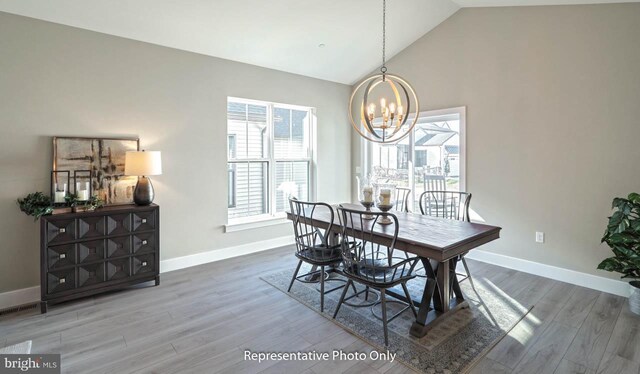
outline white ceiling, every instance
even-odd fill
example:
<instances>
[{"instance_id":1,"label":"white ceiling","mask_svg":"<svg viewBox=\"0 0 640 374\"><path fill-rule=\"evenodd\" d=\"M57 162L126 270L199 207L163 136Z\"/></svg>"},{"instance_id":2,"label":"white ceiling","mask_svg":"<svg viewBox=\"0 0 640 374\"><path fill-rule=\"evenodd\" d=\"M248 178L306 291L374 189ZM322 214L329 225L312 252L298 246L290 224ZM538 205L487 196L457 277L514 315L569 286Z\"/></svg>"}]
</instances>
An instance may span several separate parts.
<instances>
[{"instance_id":1,"label":"white ceiling","mask_svg":"<svg viewBox=\"0 0 640 374\"><path fill-rule=\"evenodd\" d=\"M332 81L351 84L379 66L381 61L381 0L118 0L57 0L53 1L31 0L0 0L0 11L16 14L160 45ZM551 3L591 3L595 0L388 0L387 5L387 58L399 52L453 14L462 6L536 5ZM608 0L601 0L597 2L615 2Z\"/></svg>"}]
</instances>

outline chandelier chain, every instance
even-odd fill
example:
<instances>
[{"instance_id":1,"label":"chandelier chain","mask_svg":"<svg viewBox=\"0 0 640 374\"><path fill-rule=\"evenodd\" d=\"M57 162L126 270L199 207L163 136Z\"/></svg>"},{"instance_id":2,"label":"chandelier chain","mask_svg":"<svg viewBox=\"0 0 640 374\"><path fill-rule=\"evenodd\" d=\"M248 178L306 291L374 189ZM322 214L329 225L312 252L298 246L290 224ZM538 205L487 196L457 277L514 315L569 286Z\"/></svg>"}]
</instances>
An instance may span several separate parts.
<instances>
[{"instance_id":1,"label":"chandelier chain","mask_svg":"<svg viewBox=\"0 0 640 374\"><path fill-rule=\"evenodd\" d=\"M380 69L383 74L387 72L386 63L386 0L383 0L383 7L382 38L382 64L381 69Z\"/></svg>"}]
</instances>

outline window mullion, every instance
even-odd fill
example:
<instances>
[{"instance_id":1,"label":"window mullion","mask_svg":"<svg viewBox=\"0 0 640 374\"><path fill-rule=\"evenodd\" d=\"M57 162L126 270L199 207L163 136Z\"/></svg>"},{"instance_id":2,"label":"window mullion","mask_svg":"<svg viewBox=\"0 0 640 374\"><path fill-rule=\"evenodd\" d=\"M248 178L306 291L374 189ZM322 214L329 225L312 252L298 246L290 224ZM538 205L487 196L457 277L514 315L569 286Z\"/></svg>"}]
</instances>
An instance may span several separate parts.
<instances>
[{"instance_id":1,"label":"window mullion","mask_svg":"<svg viewBox=\"0 0 640 374\"><path fill-rule=\"evenodd\" d=\"M415 173L414 161L415 159L415 134L416 129L415 125L409 135L409 141L408 164L408 184L411 189L413 193L413 198L408 201L408 207L406 207L412 211L415 211L414 206L414 202L416 198Z\"/></svg>"},{"instance_id":2,"label":"window mullion","mask_svg":"<svg viewBox=\"0 0 640 374\"><path fill-rule=\"evenodd\" d=\"M268 104L267 120L268 130L269 160L269 164L268 168L269 172L268 186L269 206L269 214L275 214L276 208L276 171L275 153L274 116L274 104Z\"/></svg>"}]
</instances>

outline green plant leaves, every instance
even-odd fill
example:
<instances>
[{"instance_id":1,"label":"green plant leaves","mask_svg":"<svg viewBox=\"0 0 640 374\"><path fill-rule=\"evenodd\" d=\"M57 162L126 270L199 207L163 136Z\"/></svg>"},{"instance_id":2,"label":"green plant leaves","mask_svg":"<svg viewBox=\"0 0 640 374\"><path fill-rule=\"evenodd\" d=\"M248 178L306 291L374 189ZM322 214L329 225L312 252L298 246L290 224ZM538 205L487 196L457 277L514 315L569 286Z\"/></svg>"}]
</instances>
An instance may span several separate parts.
<instances>
[{"instance_id":1,"label":"green plant leaves","mask_svg":"<svg viewBox=\"0 0 640 374\"><path fill-rule=\"evenodd\" d=\"M18 207L19 205L21 211L30 216L34 216L34 221L44 215L48 215L52 213L53 209L51 203L50 197L41 192L36 192L27 195L26 197L21 199L17 199Z\"/></svg>"},{"instance_id":2,"label":"green plant leaves","mask_svg":"<svg viewBox=\"0 0 640 374\"><path fill-rule=\"evenodd\" d=\"M640 278L640 194L636 193L630 193L627 199L621 198L614 198L612 204L612 209L615 209L614 213L609 217L607 228L602 238L602 242L606 242L612 250L615 256L605 259L598 265L598 269L621 273L623 278Z\"/></svg>"}]
</instances>

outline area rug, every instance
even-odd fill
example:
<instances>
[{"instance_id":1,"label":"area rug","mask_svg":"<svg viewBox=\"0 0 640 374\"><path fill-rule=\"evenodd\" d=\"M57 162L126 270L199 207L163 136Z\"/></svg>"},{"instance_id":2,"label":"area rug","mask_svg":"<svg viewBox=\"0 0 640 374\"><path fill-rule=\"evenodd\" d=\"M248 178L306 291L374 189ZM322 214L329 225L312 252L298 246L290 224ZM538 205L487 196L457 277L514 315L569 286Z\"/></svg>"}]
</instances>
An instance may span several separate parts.
<instances>
[{"instance_id":1,"label":"area rug","mask_svg":"<svg viewBox=\"0 0 640 374\"><path fill-rule=\"evenodd\" d=\"M531 307L515 303L510 297L476 281L473 288L468 281L463 281L461 287L469 304L469 308L460 309L437 325L424 338L415 338L408 333L414 317L409 309L388 324L389 336L389 350L397 355L396 359L417 371L430 374L441 373L466 373L530 311ZM286 292L294 269L263 276L261 279L341 326L348 331L364 340L381 352L385 352L382 322L374 317L370 307L351 307L343 304L336 319L331 319L340 297L341 289L326 295L324 313L320 313L320 300L317 283L309 283L295 282L290 293ZM425 283L425 278L416 278L407 284L411 294L420 295ZM324 284L327 290L336 286L342 277L332 272L330 282ZM391 316L403 306L397 303L387 303L388 315ZM350 302L354 304L365 301L354 298ZM380 315L379 304L376 314ZM357 286L359 291L363 286ZM349 290L349 296L354 292Z\"/></svg>"}]
</instances>

